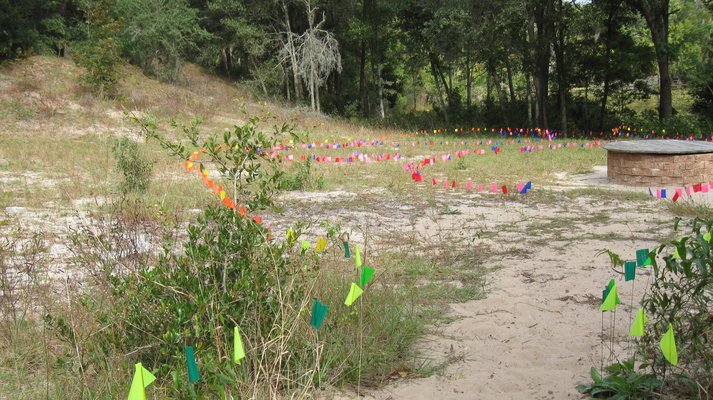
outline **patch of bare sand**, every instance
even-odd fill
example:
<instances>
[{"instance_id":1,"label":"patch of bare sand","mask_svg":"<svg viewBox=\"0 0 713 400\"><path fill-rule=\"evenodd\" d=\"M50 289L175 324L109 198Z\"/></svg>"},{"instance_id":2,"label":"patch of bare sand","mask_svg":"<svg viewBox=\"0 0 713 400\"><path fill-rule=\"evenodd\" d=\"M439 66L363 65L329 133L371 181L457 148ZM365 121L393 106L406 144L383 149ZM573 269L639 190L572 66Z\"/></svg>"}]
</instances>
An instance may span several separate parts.
<instances>
[{"instance_id":1,"label":"patch of bare sand","mask_svg":"<svg viewBox=\"0 0 713 400\"><path fill-rule=\"evenodd\" d=\"M561 199L557 204L547 205L500 201L497 197L466 195L448 198L449 209L457 211L443 214L423 213L411 224L422 237L432 237L441 229L449 230L451 241L461 237L489 244L498 251L498 256L490 258L486 266L496 270L489 275L491 291L485 299L449 306L455 321L435 331L419 345L434 365L446 361L448 365L442 373L423 379L396 380L382 389L335 395L329 398L400 399L554 399L581 398L575 387L578 382L587 382L590 368L601 364L601 334L602 315L598 310L602 288L612 277L618 280L622 302L616 317L615 354L625 355L631 305L631 285L611 270L608 256L596 254L605 247L626 257L632 257L636 249L655 245L660 238L670 234L672 216L660 211L656 202L613 202L599 206L596 212L607 216L600 221L580 219L592 212L590 202ZM640 277L632 301L636 307L644 286ZM547 230L552 221L563 221L561 230ZM478 239L477 232L495 232L485 238ZM394 226L390 222L384 225L398 231L406 226ZM532 223L543 228L539 230L527 229ZM608 344L604 349L605 359L610 355ZM383 219L382 215L374 215L374 220ZM610 326L608 315L604 325ZM642 271L645 280L648 272Z\"/></svg>"}]
</instances>

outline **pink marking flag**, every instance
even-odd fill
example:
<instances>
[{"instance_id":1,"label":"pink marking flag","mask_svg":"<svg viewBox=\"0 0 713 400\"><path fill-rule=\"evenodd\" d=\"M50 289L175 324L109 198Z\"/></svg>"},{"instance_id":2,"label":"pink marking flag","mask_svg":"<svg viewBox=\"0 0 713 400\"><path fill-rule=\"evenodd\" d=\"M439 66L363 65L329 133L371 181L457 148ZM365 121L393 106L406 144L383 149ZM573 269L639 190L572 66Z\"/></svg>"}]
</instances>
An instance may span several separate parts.
<instances>
[{"instance_id":1,"label":"pink marking flag","mask_svg":"<svg viewBox=\"0 0 713 400\"><path fill-rule=\"evenodd\" d=\"M473 184L471 180L469 179L467 183L467 190L470 191L472 190L473 186Z\"/></svg>"},{"instance_id":2,"label":"pink marking flag","mask_svg":"<svg viewBox=\"0 0 713 400\"><path fill-rule=\"evenodd\" d=\"M497 193L497 184L493 183L491 186L491 189L492 193Z\"/></svg>"}]
</instances>

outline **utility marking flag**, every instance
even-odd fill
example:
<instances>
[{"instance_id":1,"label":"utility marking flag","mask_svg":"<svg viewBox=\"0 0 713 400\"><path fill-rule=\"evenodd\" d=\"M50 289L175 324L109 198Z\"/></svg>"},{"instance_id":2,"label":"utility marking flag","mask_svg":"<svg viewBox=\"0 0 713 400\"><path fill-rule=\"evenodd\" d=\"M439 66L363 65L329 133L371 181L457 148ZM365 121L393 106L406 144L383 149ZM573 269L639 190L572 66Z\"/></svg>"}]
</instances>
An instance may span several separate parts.
<instances>
[{"instance_id":1,"label":"utility marking flag","mask_svg":"<svg viewBox=\"0 0 713 400\"><path fill-rule=\"evenodd\" d=\"M345 304L346 306L350 306L360 297L363 292L363 291L356 283L352 283L351 286L350 290L345 300Z\"/></svg>"},{"instance_id":2,"label":"utility marking flag","mask_svg":"<svg viewBox=\"0 0 713 400\"><path fill-rule=\"evenodd\" d=\"M128 400L146 400L145 392L145 388L148 386L156 379L154 375L149 371L144 368L140 362L135 365L135 372L133 377L131 386L130 391L128 396Z\"/></svg>"},{"instance_id":3,"label":"utility marking flag","mask_svg":"<svg viewBox=\"0 0 713 400\"><path fill-rule=\"evenodd\" d=\"M194 350L192 346L185 346L185 354L187 365L189 382L194 383L199 381L199 376L197 364L196 365Z\"/></svg>"},{"instance_id":4,"label":"utility marking flag","mask_svg":"<svg viewBox=\"0 0 713 400\"><path fill-rule=\"evenodd\" d=\"M625 263L625 281L630 281L635 279L636 262L634 261L628 261L626 262Z\"/></svg>"},{"instance_id":5,"label":"utility marking flag","mask_svg":"<svg viewBox=\"0 0 713 400\"><path fill-rule=\"evenodd\" d=\"M318 330L321 326L326 316L329 307L323 304L317 299L315 299L313 306L311 319L310 324L313 328Z\"/></svg>"},{"instance_id":6,"label":"utility marking flag","mask_svg":"<svg viewBox=\"0 0 713 400\"><path fill-rule=\"evenodd\" d=\"M600 309L601 312L610 311L615 309L617 304L618 296L617 292L616 283L614 284L607 293L603 303L601 304Z\"/></svg>"},{"instance_id":7,"label":"utility marking flag","mask_svg":"<svg viewBox=\"0 0 713 400\"><path fill-rule=\"evenodd\" d=\"M360 285L361 287L365 288L368 283L372 278L375 271L372 267L364 266L362 270L360 281Z\"/></svg>"},{"instance_id":8,"label":"utility marking flag","mask_svg":"<svg viewBox=\"0 0 713 400\"><path fill-rule=\"evenodd\" d=\"M646 322L649 321L645 314L643 308L639 308L637 312L636 316L630 330L629 336L635 337L639 337L643 336Z\"/></svg>"},{"instance_id":9,"label":"utility marking flag","mask_svg":"<svg viewBox=\"0 0 713 400\"><path fill-rule=\"evenodd\" d=\"M671 322L669 324L669 328L662 338L660 342L660 347L665 358L673 365L677 365L678 361L677 351L676 347L674 334Z\"/></svg>"},{"instance_id":10,"label":"utility marking flag","mask_svg":"<svg viewBox=\"0 0 713 400\"><path fill-rule=\"evenodd\" d=\"M234 326L234 361L236 364L240 364L241 359L245 358L245 353L238 326Z\"/></svg>"}]
</instances>

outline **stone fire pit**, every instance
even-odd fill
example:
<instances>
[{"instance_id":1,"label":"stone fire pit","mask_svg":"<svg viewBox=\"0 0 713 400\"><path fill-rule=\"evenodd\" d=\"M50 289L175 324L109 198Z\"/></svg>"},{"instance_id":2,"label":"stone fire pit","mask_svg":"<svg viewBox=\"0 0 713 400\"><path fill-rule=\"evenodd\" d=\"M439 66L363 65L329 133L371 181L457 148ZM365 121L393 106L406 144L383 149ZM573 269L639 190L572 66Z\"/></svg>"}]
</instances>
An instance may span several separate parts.
<instances>
[{"instance_id":1,"label":"stone fire pit","mask_svg":"<svg viewBox=\"0 0 713 400\"><path fill-rule=\"evenodd\" d=\"M608 152L607 157L607 175L610 182L632 186L673 185L685 185L713 181L713 143L709 142L673 140L647 140L645 141L626 141L609 143L603 146Z\"/></svg>"}]
</instances>

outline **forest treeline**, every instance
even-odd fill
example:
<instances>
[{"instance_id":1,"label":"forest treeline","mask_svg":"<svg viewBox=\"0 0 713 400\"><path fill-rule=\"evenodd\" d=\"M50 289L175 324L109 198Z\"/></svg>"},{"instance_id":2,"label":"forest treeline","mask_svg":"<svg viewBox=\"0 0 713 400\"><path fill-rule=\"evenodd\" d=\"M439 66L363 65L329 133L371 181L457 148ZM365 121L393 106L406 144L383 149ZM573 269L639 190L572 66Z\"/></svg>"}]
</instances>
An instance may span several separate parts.
<instances>
[{"instance_id":1,"label":"forest treeline","mask_svg":"<svg viewBox=\"0 0 713 400\"><path fill-rule=\"evenodd\" d=\"M140 67L148 75L167 81L181 81L181 65L185 60L198 63L227 78L246 83L260 95L351 118L413 123L434 122L546 127L561 130L603 130L622 123L682 119L686 125L709 124L713 114L713 0L389 0L0 0L0 62L41 52L72 58L87 69L86 81L103 96L113 94L120 77L118 65L127 61ZM657 109L632 111L630 103L653 96L659 99ZM692 105L686 112L673 108L676 92L688 98Z\"/></svg>"}]
</instances>

